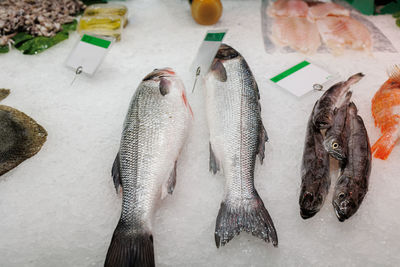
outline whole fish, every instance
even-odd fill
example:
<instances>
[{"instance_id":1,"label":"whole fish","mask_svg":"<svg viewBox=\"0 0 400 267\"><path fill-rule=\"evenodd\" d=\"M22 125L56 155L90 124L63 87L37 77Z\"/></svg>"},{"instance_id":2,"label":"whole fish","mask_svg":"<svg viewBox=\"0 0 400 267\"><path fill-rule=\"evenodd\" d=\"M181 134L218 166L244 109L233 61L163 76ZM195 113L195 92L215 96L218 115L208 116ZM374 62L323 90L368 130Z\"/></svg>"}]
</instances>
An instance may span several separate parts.
<instances>
[{"instance_id":1,"label":"whole fish","mask_svg":"<svg viewBox=\"0 0 400 267\"><path fill-rule=\"evenodd\" d=\"M323 143L324 138L319 129L314 125L313 120L318 102L318 100L314 106L313 110L308 121L302 160L301 175L301 187L299 199L300 210L300 214L303 219L307 219L313 217L322 207L328 193L331 181L329 173L329 155L324 148Z\"/></svg>"},{"instance_id":2,"label":"whole fish","mask_svg":"<svg viewBox=\"0 0 400 267\"><path fill-rule=\"evenodd\" d=\"M216 222L215 235L216 246L224 245L243 230L268 242L271 241L275 247L279 244L275 228L271 218L254 186L254 172L256 157L258 153L261 163L263 162L265 143L268 138L261 119L258 87L250 69L243 57L234 49L226 44L222 44L205 79L207 116L210 133L210 170L215 174L221 167L226 179L224 195Z\"/></svg>"},{"instance_id":3,"label":"whole fish","mask_svg":"<svg viewBox=\"0 0 400 267\"><path fill-rule=\"evenodd\" d=\"M395 145L400 139L400 66L395 65L389 74L389 79L381 86L372 99L372 114L375 121L375 125L379 127L381 130L382 135L372 147L373 156L384 160L388 158Z\"/></svg>"},{"instance_id":4,"label":"whole fish","mask_svg":"<svg viewBox=\"0 0 400 267\"><path fill-rule=\"evenodd\" d=\"M136 91L131 101L129 109L125 119L119 152L113 164L112 173L116 190L121 184L123 196L121 216L112 238L105 262L105 266L109 267L124 266L155 266L154 257L152 227L152 221L157 202L168 194L172 194L176 181L176 169L178 157L186 139L191 119L191 110L186 98L184 86L182 82L170 68L155 70L145 77Z\"/></svg>"},{"instance_id":5,"label":"whole fish","mask_svg":"<svg viewBox=\"0 0 400 267\"><path fill-rule=\"evenodd\" d=\"M333 114L334 108L338 106L342 97L346 94L349 89L351 85L357 83L364 75L361 73L357 73L349 78L347 81L337 83L331 87L323 94L319 100L314 113L313 122L316 127L320 129L327 129L332 126L333 118Z\"/></svg>"},{"instance_id":6,"label":"whole fish","mask_svg":"<svg viewBox=\"0 0 400 267\"><path fill-rule=\"evenodd\" d=\"M22 162L38 153L45 142L47 138L47 133L45 129L34 120L24 113L18 110L8 106L0 105L0 175L2 175L22 163ZM8 96L10 92L8 89L0 89L0 100L1 100Z\"/></svg>"},{"instance_id":7,"label":"whole fish","mask_svg":"<svg viewBox=\"0 0 400 267\"><path fill-rule=\"evenodd\" d=\"M340 161L340 164L346 164L347 152L347 143L348 131L346 131L346 123L347 111L350 101L352 94L350 90L346 95L345 99L343 103L339 108L334 110L334 117L332 127L327 130L325 136L323 144L326 151L334 158Z\"/></svg>"},{"instance_id":8,"label":"whole fish","mask_svg":"<svg viewBox=\"0 0 400 267\"><path fill-rule=\"evenodd\" d=\"M349 133L347 144L348 157L346 166L342 168L341 173L337 181L334 192L332 203L336 213L337 218L342 222L352 216L357 211L363 200L367 192L371 167L371 150L367 132L361 117L357 115L357 109L353 102L350 102L348 109L348 113L346 121L346 127L348 127Z\"/></svg>"}]
</instances>

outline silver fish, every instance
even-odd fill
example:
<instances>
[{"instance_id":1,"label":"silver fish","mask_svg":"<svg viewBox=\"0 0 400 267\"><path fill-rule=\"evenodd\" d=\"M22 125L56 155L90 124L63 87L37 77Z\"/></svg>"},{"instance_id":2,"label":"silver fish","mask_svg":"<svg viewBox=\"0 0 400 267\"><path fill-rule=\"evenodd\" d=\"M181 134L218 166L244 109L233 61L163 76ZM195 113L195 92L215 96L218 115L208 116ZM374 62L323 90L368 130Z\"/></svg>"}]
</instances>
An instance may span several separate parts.
<instances>
[{"instance_id":1,"label":"silver fish","mask_svg":"<svg viewBox=\"0 0 400 267\"><path fill-rule=\"evenodd\" d=\"M335 108L339 105L340 101L350 88L351 85L356 83L365 75L361 73L356 73L358 74L353 75L346 81L341 82L337 83L328 89L321 97L318 102L318 104L315 109L313 120L314 125L319 129L327 129L332 126L333 118L333 112Z\"/></svg>"},{"instance_id":2,"label":"silver fish","mask_svg":"<svg viewBox=\"0 0 400 267\"><path fill-rule=\"evenodd\" d=\"M368 190L369 179L371 168L371 150L368 135L362 119L357 113L357 109L353 102L350 102L348 109L348 113L346 121L346 127L348 128L349 134L347 142L347 154L348 154L346 166L342 166L341 173L336 183L332 201L338 220L342 222L352 216L357 211L363 200Z\"/></svg>"},{"instance_id":3,"label":"silver fish","mask_svg":"<svg viewBox=\"0 0 400 267\"><path fill-rule=\"evenodd\" d=\"M254 170L257 153L262 164L264 156L265 143L268 138L261 119L258 87L250 69L243 57L234 49L228 45L222 44L205 79L207 115L210 134L210 170L215 174L221 167L226 179L224 195L216 222L215 235L216 246L224 245L241 232L245 231L277 246L278 242L277 234L271 218L254 186Z\"/></svg>"},{"instance_id":4,"label":"silver fish","mask_svg":"<svg viewBox=\"0 0 400 267\"><path fill-rule=\"evenodd\" d=\"M302 160L301 175L301 187L299 199L300 210L300 214L303 219L307 219L313 217L322 207L328 193L331 182L329 171L329 155L325 150L323 144L323 136L320 130L314 125L313 120L314 114L318 105L318 100L314 106L313 110L308 121Z\"/></svg>"},{"instance_id":5,"label":"silver fish","mask_svg":"<svg viewBox=\"0 0 400 267\"><path fill-rule=\"evenodd\" d=\"M155 70L144 78L133 97L124 123L119 152L113 164L112 173L116 190L121 184L123 196L121 216L112 238L105 262L105 266L142 266L155 266L152 230L152 221L157 202L168 194L172 194L176 181L176 169L178 157L186 139L192 117L191 110L186 98L184 86L182 82L170 68Z\"/></svg>"}]
</instances>

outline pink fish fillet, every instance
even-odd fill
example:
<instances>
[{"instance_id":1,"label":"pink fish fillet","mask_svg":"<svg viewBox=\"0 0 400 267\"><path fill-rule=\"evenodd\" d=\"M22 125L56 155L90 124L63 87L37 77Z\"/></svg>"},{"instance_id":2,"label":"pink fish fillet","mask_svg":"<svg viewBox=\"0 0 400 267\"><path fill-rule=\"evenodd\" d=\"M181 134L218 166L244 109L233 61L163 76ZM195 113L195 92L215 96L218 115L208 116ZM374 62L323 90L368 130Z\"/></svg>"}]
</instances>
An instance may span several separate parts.
<instances>
[{"instance_id":1,"label":"pink fish fillet","mask_svg":"<svg viewBox=\"0 0 400 267\"><path fill-rule=\"evenodd\" d=\"M334 3L319 3L321 4L314 5L309 8L308 14L308 18L312 21L323 18L329 16L347 16L347 18L350 14L350 11L342 6Z\"/></svg>"},{"instance_id":2,"label":"pink fish fillet","mask_svg":"<svg viewBox=\"0 0 400 267\"><path fill-rule=\"evenodd\" d=\"M272 6L269 9L269 15L276 17L276 16L281 17L281 16L286 17L306 17L308 12L308 6L304 1L300 0L279 0L275 2L274 2Z\"/></svg>"},{"instance_id":3,"label":"pink fish fillet","mask_svg":"<svg viewBox=\"0 0 400 267\"><path fill-rule=\"evenodd\" d=\"M316 21L316 24L323 40L327 45L335 53L341 53L344 48L349 48L357 50L363 50L371 52L372 44L372 39L369 31L363 24L352 18L343 16L339 17L330 16L323 18Z\"/></svg>"},{"instance_id":4,"label":"pink fish fillet","mask_svg":"<svg viewBox=\"0 0 400 267\"><path fill-rule=\"evenodd\" d=\"M316 24L309 21L304 17L277 17L274 21L272 28L272 39L275 44L283 46L287 45L296 50L303 53L308 54L312 54L317 50L321 43L319 33Z\"/></svg>"}]
</instances>

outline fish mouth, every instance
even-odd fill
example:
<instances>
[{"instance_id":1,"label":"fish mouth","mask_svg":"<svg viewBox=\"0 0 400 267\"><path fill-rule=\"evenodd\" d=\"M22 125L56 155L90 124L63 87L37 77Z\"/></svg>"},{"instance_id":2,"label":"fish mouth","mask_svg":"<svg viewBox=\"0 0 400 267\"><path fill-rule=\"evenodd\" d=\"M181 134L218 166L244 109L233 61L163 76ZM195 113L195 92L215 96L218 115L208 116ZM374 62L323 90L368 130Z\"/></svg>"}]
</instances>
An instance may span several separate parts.
<instances>
[{"instance_id":1,"label":"fish mouth","mask_svg":"<svg viewBox=\"0 0 400 267\"><path fill-rule=\"evenodd\" d=\"M312 217L319 211L317 210L312 210L302 209L301 207L300 211L300 215L303 219L307 219Z\"/></svg>"},{"instance_id":2,"label":"fish mouth","mask_svg":"<svg viewBox=\"0 0 400 267\"><path fill-rule=\"evenodd\" d=\"M170 68L166 67L168 68L156 69L155 69L150 73L144 77L143 81L153 80L165 77L172 77L176 75L172 68Z\"/></svg>"},{"instance_id":3,"label":"fish mouth","mask_svg":"<svg viewBox=\"0 0 400 267\"><path fill-rule=\"evenodd\" d=\"M224 60L232 59L237 57L241 55L235 50L235 49L230 46L225 44L221 44L221 45L218 51L216 56L214 57L216 58Z\"/></svg>"},{"instance_id":4,"label":"fish mouth","mask_svg":"<svg viewBox=\"0 0 400 267\"><path fill-rule=\"evenodd\" d=\"M334 203L333 206L334 204L335 213L337 217L340 222L344 222L345 220L349 218L347 214L346 216L346 210L348 209L344 209L344 210L339 208L338 204Z\"/></svg>"}]
</instances>

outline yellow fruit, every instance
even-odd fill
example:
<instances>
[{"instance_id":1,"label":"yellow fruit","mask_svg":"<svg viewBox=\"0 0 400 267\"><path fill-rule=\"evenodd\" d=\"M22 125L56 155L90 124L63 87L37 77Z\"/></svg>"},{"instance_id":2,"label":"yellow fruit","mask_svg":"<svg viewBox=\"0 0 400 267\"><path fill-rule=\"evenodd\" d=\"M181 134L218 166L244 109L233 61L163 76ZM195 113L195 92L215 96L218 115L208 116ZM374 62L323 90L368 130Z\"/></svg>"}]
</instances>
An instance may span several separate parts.
<instances>
[{"instance_id":1,"label":"yellow fruit","mask_svg":"<svg viewBox=\"0 0 400 267\"><path fill-rule=\"evenodd\" d=\"M223 8L221 3L220 0L193 0L191 6L191 8L192 16L197 23L204 25L211 25L217 23L220 17L221 17Z\"/></svg>"}]
</instances>

